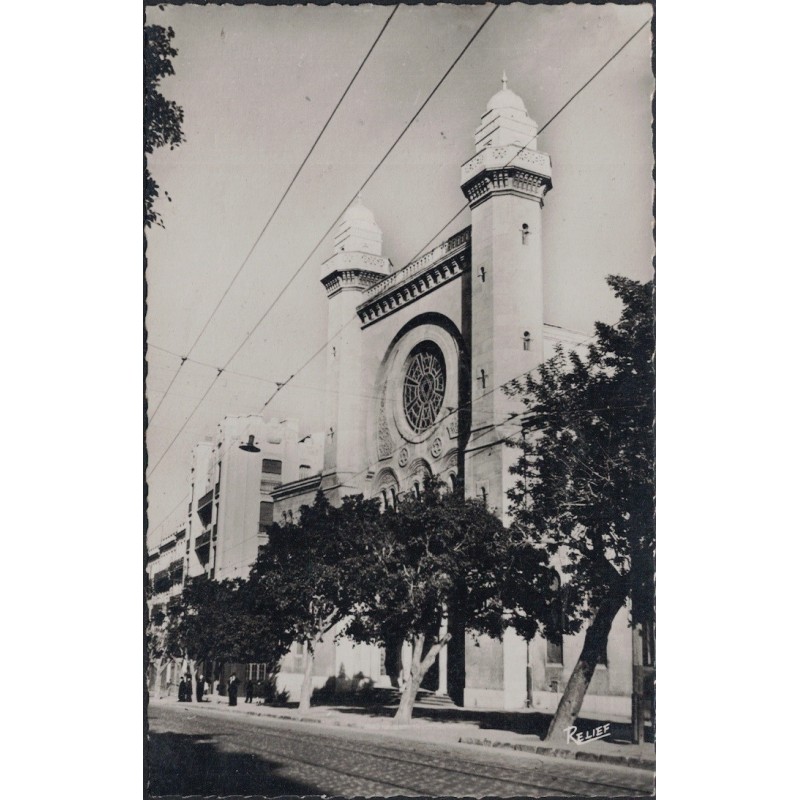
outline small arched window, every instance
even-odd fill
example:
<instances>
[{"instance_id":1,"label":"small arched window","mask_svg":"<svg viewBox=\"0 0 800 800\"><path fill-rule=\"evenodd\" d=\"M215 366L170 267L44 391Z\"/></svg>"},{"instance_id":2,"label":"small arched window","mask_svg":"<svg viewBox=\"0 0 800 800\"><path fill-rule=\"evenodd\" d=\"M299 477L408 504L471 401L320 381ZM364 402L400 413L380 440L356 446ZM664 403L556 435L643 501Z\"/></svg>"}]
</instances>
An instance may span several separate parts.
<instances>
[{"instance_id":1,"label":"small arched window","mask_svg":"<svg viewBox=\"0 0 800 800\"><path fill-rule=\"evenodd\" d=\"M397 504L397 492L394 486L390 489L391 499L391 506L393 509L396 508Z\"/></svg>"},{"instance_id":2,"label":"small arched window","mask_svg":"<svg viewBox=\"0 0 800 800\"><path fill-rule=\"evenodd\" d=\"M385 511L389 508L389 504L387 494L387 492L384 488L381 492L381 497L382 501L381 506L381 511Z\"/></svg>"},{"instance_id":3,"label":"small arched window","mask_svg":"<svg viewBox=\"0 0 800 800\"><path fill-rule=\"evenodd\" d=\"M456 473L451 473L449 477L450 477L450 487L452 492L455 492L457 487L457 478L455 474Z\"/></svg>"},{"instance_id":4,"label":"small arched window","mask_svg":"<svg viewBox=\"0 0 800 800\"><path fill-rule=\"evenodd\" d=\"M523 348L526 352L530 350L531 339L529 331L524 331L522 339L523 339Z\"/></svg>"},{"instance_id":5,"label":"small arched window","mask_svg":"<svg viewBox=\"0 0 800 800\"><path fill-rule=\"evenodd\" d=\"M522 244L525 245L527 244L527 240L530 232L529 227L527 223L523 223L521 227L522 240Z\"/></svg>"},{"instance_id":6,"label":"small arched window","mask_svg":"<svg viewBox=\"0 0 800 800\"><path fill-rule=\"evenodd\" d=\"M416 498L419 499L421 495L420 486L419 482L415 481L413 485L413 487L414 493Z\"/></svg>"},{"instance_id":7,"label":"small arched window","mask_svg":"<svg viewBox=\"0 0 800 800\"><path fill-rule=\"evenodd\" d=\"M487 506L488 502L488 497L487 492L485 487L481 487L481 495L484 506Z\"/></svg>"}]
</instances>

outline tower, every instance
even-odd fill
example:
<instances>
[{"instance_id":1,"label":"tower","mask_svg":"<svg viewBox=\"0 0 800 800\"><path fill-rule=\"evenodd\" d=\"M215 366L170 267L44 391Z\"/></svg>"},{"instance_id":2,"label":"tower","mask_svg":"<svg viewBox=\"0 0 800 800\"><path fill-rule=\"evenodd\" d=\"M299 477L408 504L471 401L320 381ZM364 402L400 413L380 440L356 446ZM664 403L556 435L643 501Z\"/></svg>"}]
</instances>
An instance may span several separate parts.
<instances>
[{"instance_id":1,"label":"tower","mask_svg":"<svg viewBox=\"0 0 800 800\"><path fill-rule=\"evenodd\" d=\"M321 280L328 296L328 328L324 462L321 487L333 502L358 490L352 481L363 471L365 454L364 423L367 413L366 385L371 384L363 374L363 339L356 310L367 289L390 273L392 264L382 253L382 233L372 213L363 205L360 195L343 215L334 239L334 254L323 263Z\"/></svg>"},{"instance_id":2,"label":"tower","mask_svg":"<svg viewBox=\"0 0 800 800\"><path fill-rule=\"evenodd\" d=\"M472 270L469 294L471 309L470 430L464 458L464 486L466 495L480 498L507 522L508 518L508 491L512 481L509 469L519 454L503 443L520 428L512 426L521 404L505 395L502 385L541 364L543 357L543 280L541 216L544 196L552 186L550 156L537 150L537 128L520 97L508 89L504 72L501 89L489 101L475 134L476 155L461 167L461 188L470 203L472 220ZM524 707L528 695L527 676L530 660L527 643L511 629L500 642L483 636L480 648L467 643L465 655L464 706L491 704L511 708Z\"/></svg>"},{"instance_id":3,"label":"tower","mask_svg":"<svg viewBox=\"0 0 800 800\"><path fill-rule=\"evenodd\" d=\"M489 101L475 134L476 155L461 167L461 186L472 211L471 344L471 426L465 461L465 490L468 496L483 497L491 508L496 508L505 517L507 511L508 467L515 456L501 441L511 432L507 424L519 406L499 388L505 383L540 364L543 358L542 233L541 216L544 196L552 186L550 157L537 150L537 123L529 117L522 99L508 88L504 72L501 89Z\"/></svg>"}]
</instances>

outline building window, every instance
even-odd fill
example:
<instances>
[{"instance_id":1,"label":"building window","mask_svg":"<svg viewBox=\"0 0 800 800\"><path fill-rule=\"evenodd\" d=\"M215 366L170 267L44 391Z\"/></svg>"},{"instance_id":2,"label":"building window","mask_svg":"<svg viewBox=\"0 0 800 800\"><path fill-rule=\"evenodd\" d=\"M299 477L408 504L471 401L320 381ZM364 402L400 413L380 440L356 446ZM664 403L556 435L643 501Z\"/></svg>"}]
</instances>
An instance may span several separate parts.
<instances>
[{"instance_id":1,"label":"building window","mask_svg":"<svg viewBox=\"0 0 800 800\"><path fill-rule=\"evenodd\" d=\"M529 227L527 223L523 223L521 228L522 240L522 245L527 245L527 240L530 232Z\"/></svg>"},{"instance_id":2,"label":"building window","mask_svg":"<svg viewBox=\"0 0 800 800\"><path fill-rule=\"evenodd\" d=\"M481 498L484 506L487 506L488 502L488 495L485 487L482 486L480 489L481 493Z\"/></svg>"},{"instance_id":3,"label":"building window","mask_svg":"<svg viewBox=\"0 0 800 800\"><path fill-rule=\"evenodd\" d=\"M382 499L381 510L386 511L389 507L389 502L387 492L385 489L381 491L381 501Z\"/></svg>"},{"instance_id":4,"label":"building window","mask_svg":"<svg viewBox=\"0 0 800 800\"><path fill-rule=\"evenodd\" d=\"M397 504L397 492L395 487L390 488L391 498L391 504L392 508L396 508Z\"/></svg>"},{"instance_id":5,"label":"building window","mask_svg":"<svg viewBox=\"0 0 800 800\"><path fill-rule=\"evenodd\" d=\"M282 463L280 460L270 459L262 459L262 474L281 475Z\"/></svg>"},{"instance_id":6,"label":"building window","mask_svg":"<svg viewBox=\"0 0 800 800\"><path fill-rule=\"evenodd\" d=\"M415 481L413 485L413 489L415 497L418 499L422 496L421 495L420 485L418 481Z\"/></svg>"},{"instance_id":7,"label":"building window","mask_svg":"<svg viewBox=\"0 0 800 800\"><path fill-rule=\"evenodd\" d=\"M449 477L450 481L450 485L451 491L455 493L455 492L457 488L457 477L455 473L451 473Z\"/></svg>"},{"instance_id":8,"label":"building window","mask_svg":"<svg viewBox=\"0 0 800 800\"><path fill-rule=\"evenodd\" d=\"M523 334L523 348L526 352L530 350L531 339L529 331L525 331Z\"/></svg>"},{"instance_id":9,"label":"building window","mask_svg":"<svg viewBox=\"0 0 800 800\"><path fill-rule=\"evenodd\" d=\"M563 665L563 635L559 633L554 641L547 640L546 660L548 664L552 664Z\"/></svg>"},{"instance_id":10,"label":"building window","mask_svg":"<svg viewBox=\"0 0 800 800\"><path fill-rule=\"evenodd\" d=\"M299 477L301 480L309 477L311 473L311 466L306 464L301 464L299 467Z\"/></svg>"},{"instance_id":11,"label":"building window","mask_svg":"<svg viewBox=\"0 0 800 800\"><path fill-rule=\"evenodd\" d=\"M273 511L274 503L267 501L260 501L259 533L266 533L269 527L273 522Z\"/></svg>"},{"instance_id":12,"label":"building window","mask_svg":"<svg viewBox=\"0 0 800 800\"><path fill-rule=\"evenodd\" d=\"M267 663L249 663L247 666L246 675L247 679L253 681L262 681L266 679L266 674Z\"/></svg>"},{"instance_id":13,"label":"building window","mask_svg":"<svg viewBox=\"0 0 800 800\"><path fill-rule=\"evenodd\" d=\"M415 433L421 433L433 425L443 405L446 381L446 372L444 358L440 349L433 342L422 342L413 349L408 359L403 386L403 408L407 422Z\"/></svg>"}]
</instances>

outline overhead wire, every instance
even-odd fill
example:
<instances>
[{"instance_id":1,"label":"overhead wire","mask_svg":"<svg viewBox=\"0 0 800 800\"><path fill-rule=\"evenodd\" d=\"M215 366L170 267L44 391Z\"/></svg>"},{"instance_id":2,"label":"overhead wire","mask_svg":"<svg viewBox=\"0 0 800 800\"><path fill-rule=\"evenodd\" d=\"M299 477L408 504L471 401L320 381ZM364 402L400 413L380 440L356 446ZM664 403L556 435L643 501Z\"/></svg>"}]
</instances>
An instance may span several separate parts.
<instances>
[{"instance_id":1,"label":"overhead wire","mask_svg":"<svg viewBox=\"0 0 800 800\"><path fill-rule=\"evenodd\" d=\"M600 74L652 20L648 19L606 60L580 88L576 90L564 104L538 129L536 134L523 145L519 146L518 150L504 166L509 166L517 156L559 116L580 94L586 88L595 80ZM441 234L453 222L470 206L468 201L440 228L416 254L409 263L420 257Z\"/></svg>"},{"instance_id":2,"label":"overhead wire","mask_svg":"<svg viewBox=\"0 0 800 800\"><path fill-rule=\"evenodd\" d=\"M646 26L650 24L649 18L645 23L638 28L603 64L593 74L580 88L573 93L570 97L557 111L553 116L549 118L545 124L537 130L537 136L543 132L547 126L549 126L574 100L579 94L589 86L592 82L626 47ZM292 380L324 349L333 341L335 340L348 324L350 324L358 318L357 314L346 322L319 348L289 377L286 382L278 386L271 396L267 399L262 408L262 412L277 395L281 388ZM448 225L452 223L460 213L467 208L469 204L468 203L458 211L456 215L452 217L434 236L414 257L409 263L413 263L426 249L433 241L437 237L446 229ZM463 50L461 52L454 63L445 75L440 81L435 88L439 87L447 75L452 69L468 47L492 15L497 10L497 6L495 6L487 17L486 17L481 26L475 33ZM156 465L157 466L166 453L173 444L184 427L189 418L193 415L194 411L193 412L173 439L165 452L162 455ZM501 386L505 386L512 381L507 381L500 385L493 388L477 399L479 400L496 390ZM462 404L464 405L448 413L444 419L457 412L468 405L471 405L473 401L471 399L468 403ZM529 374L533 370L528 370L511 380L518 380ZM321 240L315 247L309 257L303 265L301 265L301 269L310 258L323 241ZM591 336L576 345L576 347L579 347L591 340L595 336ZM210 386L195 408L195 411L206 397L211 387ZM360 472L351 477L357 477L369 471L371 465ZM214 380L213 384L219 376L223 370L212 365L208 365L218 370L218 373ZM518 153L522 151L535 137L532 137L528 142L528 143L519 148ZM326 232L325 237L332 230L333 226L333 224ZM424 103L427 103L430 99L433 93L430 94ZM241 345L234 354L234 356L237 354L243 345ZM266 316L266 313L256 326L257 327ZM377 167L370 176L371 177L377 169ZM358 195L358 191L354 197L354 200ZM230 363L233 357L230 358L228 363ZM399 446L393 453L400 449ZM252 335L251 331L247 338ZM406 126L405 132L409 126ZM420 113L418 112L414 118ZM516 154L511 160L516 157ZM254 375L249 377L255 377Z\"/></svg>"},{"instance_id":3,"label":"overhead wire","mask_svg":"<svg viewBox=\"0 0 800 800\"><path fill-rule=\"evenodd\" d=\"M505 166L510 165L516 157L520 153L559 116L562 112L624 49L650 22L649 18L645 23L638 28L593 74L580 88L573 93L570 97L525 144L521 145L513 156L506 162ZM358 318L357 312L352 318L347 321L297 370L287 379L286 384L290 381L312 361L314 357L334 341L346 327ZM409 265L418 259L441 233L469 206L468 202L444 225L410 261ZM273 400L282 386L264 403L264 409ZM315 248L319 248L319 243ZM488 16L484 23L488 20Z\"/></svg>"},{"instance_id":4,"label":"overhead wire","mask_svg":"<svg viewBox=\"0 0 800 800\"><path fill-rule=\"evenodd\" d=\"M306 258L296 270L266 310L224 364L218 371L211 383L160 456L147 474L149 478L157 468L216 383L222 373L234 359L267 317L324 241L344 213L379 169L443 83L461 59L467 50L499 8L495 5L476 30L418 109L369 175L331 224Z\"/></svg>"},{"instance_id":5,"label":"overhead wire","mask_svg":"<svg viewBox=\"0 0 800 800\"><path fill-rule=\"evenodd\" d=\"M209 316L186 353L171 380L164 394L151 415L150 420L154 418L186 361L200 340L249 260L300 174L345 98L380 40L399 7L398 3L391 11L366 54L363 58L348 84L290 181L241 264L232 278Z\"/></svg>"}]
</instances>

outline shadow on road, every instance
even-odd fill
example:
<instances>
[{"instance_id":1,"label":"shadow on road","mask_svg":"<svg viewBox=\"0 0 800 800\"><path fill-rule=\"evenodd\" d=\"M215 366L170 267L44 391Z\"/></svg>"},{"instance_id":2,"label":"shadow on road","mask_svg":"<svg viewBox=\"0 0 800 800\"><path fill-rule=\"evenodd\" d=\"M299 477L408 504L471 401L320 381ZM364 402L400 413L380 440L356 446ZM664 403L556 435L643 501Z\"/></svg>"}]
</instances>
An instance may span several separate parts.
<instances>
[{"instance_id":1,"label":"shadow on road","mask_svg":"<svg viewBox=\"0 0 800 800\"><path fill-rule=\"evenodd\" d=\"M176 795L301 795L318 794L317 788L274 774L281 764L251 754L223 752L215 745L214 738L204 734L191 735L169 732L157 733L150 731L148 738L149 796Z\"/></svg>"},{"instance_id":2,"label":"shadow on road","mask_svg":"<svg viewBox=\"0 0 800 800\"><path fill-rule=\"evenodd\" d=\"M527 711L521 712L507 711L474 711L462 708L441 708L416 706L413 711L413 718L443 723L474 723L479 730L498 730L507 731L544 739L553 715ZM381 705L365 706L336 705L337 711L344 714L365 715L376 717L394 717L398 707ZM605 740L619 744L630 744L630 724L611 722L610 727L611 736ZM574 723L579 731L589 731L601 724L595 720L580 718Z\"/></svg>"}]
</instances>

